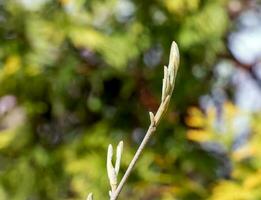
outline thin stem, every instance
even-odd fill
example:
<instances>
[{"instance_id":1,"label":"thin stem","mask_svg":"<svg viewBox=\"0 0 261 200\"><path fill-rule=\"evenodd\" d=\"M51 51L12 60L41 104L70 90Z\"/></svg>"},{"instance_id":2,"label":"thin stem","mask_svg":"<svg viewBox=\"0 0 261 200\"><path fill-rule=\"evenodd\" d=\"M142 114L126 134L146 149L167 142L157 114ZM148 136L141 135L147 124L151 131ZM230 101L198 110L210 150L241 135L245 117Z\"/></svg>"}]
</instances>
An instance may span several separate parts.
<instances>
[{"instance_id":1,"label":"thin stem","mask_svg":"<svg viewBox=\"0 0 261 200\"><path fill-rule=\"evenodd\" d=\"M164 101L161 104L158 109L153 122L152 119L149 127L138 149L135 154L126 171L118 186L116 190L111 196L110 200L117 200L118 197L121 191L131 172L140 156L142 152L149 140L152 134L156 131L157 125L158 125L160 120L164 114L167 109L169 102L170 98L169 94Z\"/></svg>"},{"instance_id":2,"label":"thin stem","mask_svg":"<svg viewBox=\"0 0 261 200\"><path fill-rule=\"evenodd\" d=\"M118 186L116 190L113 194L111 198L111 200L116 200L118 198L119 194L121 191L131 172L140 156L142 152L149 140L152 134L155 132L156 128L157 127L151 126L150 126L142 142L134 156L125 173Z\"/></svg>"},{"instance_id":3,"label":"thin stem","mask_svg":"<svg viewBox=\"0 0 261 200\"><path fill-rule=\"evenodd\" d=\"M172 42L168 67L164 67L164 74L162 92L162 100L160 105L157 111L155 116L151 112L149 113L151 122L149 127L141 143L136 152L125 173L119 184L116 189L117 190L112 191L110 196L110 200L117 200L120 193L129 176L135 165L145 147L149 140L152 134L155 132L158 125L163 116L167 110L169 103L175 84L175 80L177 72L179 65L179 53L177 44L174 42Z\"/></svg>"}]
</instances>

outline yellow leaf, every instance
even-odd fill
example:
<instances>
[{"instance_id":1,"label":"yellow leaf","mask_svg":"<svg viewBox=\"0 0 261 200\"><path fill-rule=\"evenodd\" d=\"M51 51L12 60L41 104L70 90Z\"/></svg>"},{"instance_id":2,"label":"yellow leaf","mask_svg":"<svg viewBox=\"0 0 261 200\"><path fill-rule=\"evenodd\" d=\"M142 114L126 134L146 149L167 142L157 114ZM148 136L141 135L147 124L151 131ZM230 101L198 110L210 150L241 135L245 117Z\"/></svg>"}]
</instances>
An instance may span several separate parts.
<instances>
[{"instance_id":1,"label":"yellow leaf","mask_svg":"<svg viewBox=\"0 0 261 200\"><path fill-rule=\"evenodd\" d=\"M204 127L205 123L205 119L201 117L197 116L190 116L186 118L185 117L185 121L188 126L193 127L197 127L201 128L199 127Z\"/></svg>"},{"instance_id":2,"label":"yellow leaf","mask_svg":"<svg viewBox=\"0 0 261 200\"><path fill-rule=\"evenodd\" d=\"M21 60L19 56L15 55L12 55L8 57L5 63L4 68L4 72L6 75L10 75L15 73L20 69L21 65Z\"/></svg>"},{"instance_id":3,"label":"yellow leaf","mask_svg":"<svg viewBox=\"0 0 261 200\"><path fill-rule=\"evenodd\" d=\"M164 3L167 9L171 12L176 14L180 14L184 15L186 12L187 11L194 11L198 9L199 4L199 0L165 0Z\"/></svg>"},{"instance_id":4,"label":"yellow leaf","mask_svg":"<svg viewBox=\"0 0 261 200\"><path fill-rule=\"evenodd\" d=\"M239 161L248 157L252 156L254 153L253 149L250 147L246 145L236 150L232 153L232 157L235 161Z\"/></svg>"},{"instance_id":5,"label":"yellow leaf","mask_svg":"<svg viewBox=\"0 0 261 200\"><path fill-rule=\"evenodd\" d=\"M166 0L164 1L165 5L170 12L177 13L181 13L181 12L184 8L184 2L179 0L174 1L172 0Z\"/></svg>"},{"instance_id":6,"label":"yellow leaf","mask_svg":"<svg viewBox=\"0 0 261 200\"><path fill-rule=\"evenodd\" d=\"M77 29L73 29L70 33L70 37L75 45L78 47L87 47L93 50L97 50L96 49L101 47L105 42L105 39L103 35L97 31L93 29L83 28L79 28Z\"/></svg>"},{"instance_id":7,"label":"yellow leaf","mask_svg":"<svg viewBox=\"0 0 261 200\"><path fill-rule=\"evenodd\" d=\"M210 140L211 139L211 135L207 132L203 130L189 130L187 133L187 138L190 140L200 142L205 142Z\"/></svg>"},{"instance_id":8,"label":"yellow leaf","mask_svg":"<svg viewBox=\"0 0 261 200\"><path fill-rule=\"evenodd\" d=\"M70 0L59 0L62 5L66 5L70 3L72 1Z\"/></svg>"},{"instance_id":9,"label":"yellow leaf","mask_svg":"<svg viewBox=\"0 0 261 200\"><path fill-rule=\"evenodd\" d=\"M195 107L192 107L188 109L188 117L186 117L185 121L188 126L195 127L204 127L206 124L207 119L199 109Z\"/></svg>"},{"instance_id":10,"label":"yellow leaf","mask_svg":"<svg viewBox=\"0 0 261 200\"><path fill-rule=\"evenodd\" d=\"M257 171L259 172L253 174L250 176L248 176L244 182L244 187L247 189L251 189L259 187L260 189L261 185L261 170Z\"/></svg>"},{"instance_id":11,"label":"yellow leaf","mask_svg":"<svg viewBox=\"0 0 261 200\"><path fill-rule=\"evenodd\" d=\"M237 110L236 106L230 102L226 101L224 104L224 108L225 114L228 118L229 119L234 118L238 111Z\"/></svg>"},{"instance_id":12,"label":"yellow leaf","mask_svg":"<svg viewBox=\"0 0 261 200\"><path fill-rule=\"evenodd\" d=\"M211 200L247 200L252 199L251 196L251 192L243 189L240 185L235 182L231 181L220 181L216 186L213 191L213 194L211 198L208 199Z\"/></svg>"},{"instance_id":13,"label":"yellow leaf","mask_svg":"<svg viewBox=\"0 0 261 200\"><path fill-rule=\"evenodd\" d=\"M13 140L15 138L16 134L16 129L6 129L2 131L0 131L0 149L7 147Z\"/></svg>"}]
</instances>

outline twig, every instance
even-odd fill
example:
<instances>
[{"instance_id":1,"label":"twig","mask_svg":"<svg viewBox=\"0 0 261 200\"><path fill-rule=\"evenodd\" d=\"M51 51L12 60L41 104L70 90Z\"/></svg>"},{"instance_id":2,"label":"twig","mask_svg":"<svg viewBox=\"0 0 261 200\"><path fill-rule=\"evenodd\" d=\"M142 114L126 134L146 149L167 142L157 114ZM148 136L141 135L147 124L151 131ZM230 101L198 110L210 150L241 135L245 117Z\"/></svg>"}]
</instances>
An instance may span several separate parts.
<instances>
[{"instance_id":1,"label":"twig","mask_svg":"<svg viewBox=\"0 0 261 200\"><path fill-rule=\"evenodd\" d=\"M171 48L168 69L165 65L164 70L164 75L162 93L162 100L160 105L156 113L155 118L152 112L149 112L150 118L150 125L145 136L138 149L133 158L126 171L117 188L115 192L111 194L111 196L110 200L116 200L118 197L131 172L133 169L142 152L149 140L152 134L155 132L158 125L160 121L167 109L175 84L175 80L177 72L179 65L179 53L178 48L175 42L173 42Z\"/></svg>"},{"instance_id":2,"label":"twig","mask_svg":"<svg viewBox=\"0 0 261 200\"><path fill-rule=\"evenodd\" d=\"M120 166L120 162L123 149L123 144L122 140L117 147L117 152L115 165L114 167L112 163L113 153L113 148L111 144L109 145L107 155L107 172L111 188L109 192L110 200L117 200L119 195L131 172L149 140L152 134L155 132L158 125L163 116L167 111L171 96L174 89L177 72L179 65L179 51L176 43L173 40L171 47L169 63L168 67L164 66L164 75L162 87L162 94L161 103L157 111L155 117L152 112L149 112L150 121L150 125L141 143L136 152L125 173L118 186L117 185L117 178ZM90 193L87 198L87 200L92 200L93 198L92 193Z\"/></svg>"}]
</instances>

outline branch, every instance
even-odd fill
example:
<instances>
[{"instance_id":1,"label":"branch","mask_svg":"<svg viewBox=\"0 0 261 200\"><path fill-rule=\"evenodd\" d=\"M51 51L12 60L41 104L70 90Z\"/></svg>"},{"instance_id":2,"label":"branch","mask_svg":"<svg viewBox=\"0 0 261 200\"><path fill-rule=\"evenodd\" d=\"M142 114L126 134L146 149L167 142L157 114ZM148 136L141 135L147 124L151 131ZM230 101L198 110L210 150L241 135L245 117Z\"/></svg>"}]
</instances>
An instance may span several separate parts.
<instances>
[{"instance_id":1,"label":"branch","mask_svg":"<svg viewBox=\"0 0 261 200\"><path fill-rule=\"evenodd\" d=\"M177 45L175 42L172 42L168 67L164 66L164 75L162 89L162 98L161 103L157 111L155 117L152 112L149 112L150 118L150 125L144 138L139 147L132 160L127 169L116 190L116 191L111 194L111 196L110 200L116 200L118 197L131 172L149 140L152 134L155 132L158 125L161 119L167 110L169 104L170 98L174 89L177 72L179 65L179 53Z\"/></svg>"},{"instance_id":2,"label":"branch","mask_svg":"<svg viewBox=\"0 0 261 200\"><path fill-rule=\"evenodd\" d=\"M164 76L162 86L162 92L161 103L155 115L151 112L149 112L150 121L150 125L141 143L136 152L125 173L118 186L117 185L117 178L120 166L120 162L123 149L123 144L122 140L118 145L115 165L114 167L112 163L113 153L113 148L111 144L109 145L107 155L107 172L111 188L109 192L110 200L117 200L120 193L136 163L143 151L150 138L155 131L160 121L166 112L174 89L176 77L179 65L179 52L177 44L173 40L171 48L168 67L164 66ZM92 193L90 193L87 198L87 200L93 200Z\"/></svg>"}]
</instances>

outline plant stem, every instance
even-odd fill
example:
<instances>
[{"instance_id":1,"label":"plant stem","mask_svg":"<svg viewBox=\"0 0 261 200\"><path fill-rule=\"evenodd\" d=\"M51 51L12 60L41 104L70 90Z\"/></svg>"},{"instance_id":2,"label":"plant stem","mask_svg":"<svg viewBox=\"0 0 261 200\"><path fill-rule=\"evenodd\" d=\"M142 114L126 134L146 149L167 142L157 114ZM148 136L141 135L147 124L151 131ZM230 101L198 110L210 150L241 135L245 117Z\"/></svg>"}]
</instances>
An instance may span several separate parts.
<instances>
[{"instance_id":1,"label":"plant stem","mask_svg":"<svg viewBox=\"0 0 261 200\"><path fill-rule=\"evenodd\" d=\"M164 66L164 75L162 89L162 100L160 105L157 111L155 116L151 112L149 113L151 122L149 127L140 145L137 150L126 171L124 175L116 189L116 190L112 191L110 195L110 200L117 200L120 193L129 176L135 165L145 147L149 140L152 134L155 132L158 125L163 116L167 110L169 103L175 84L175 80L177 73L177 72L179 65L179 52L177 44L173 41L171 47L169 62L169 63L168 67Z\"/></svg>"},{"instance_id":2,"label":"plant stem","mask_svg":"<svg viewBox=\"0 0 261 200\"><path fill-rule=\"evenodd\" d=\"M111 196L110 200L117 200L118 197L124 185L128 178L136 163L145 147L149 140L152 134L156 131L157 125L158 125L160 120L164 114L167 109L169 103L170 97L169 95L168 95L165 100L161 103L154 118L154 121L151 121L150 125L140 145L128 167L116 190Z\"/></svg>"}]
</instances>

